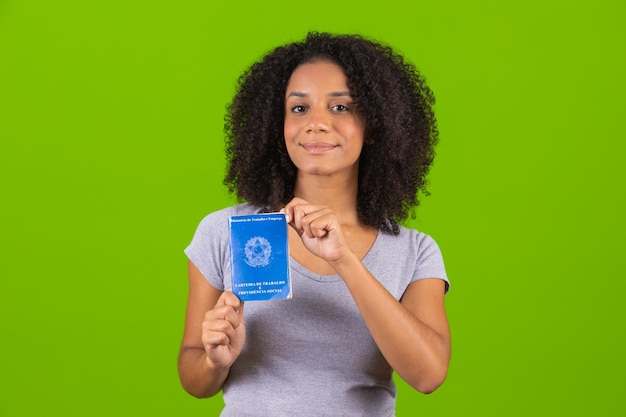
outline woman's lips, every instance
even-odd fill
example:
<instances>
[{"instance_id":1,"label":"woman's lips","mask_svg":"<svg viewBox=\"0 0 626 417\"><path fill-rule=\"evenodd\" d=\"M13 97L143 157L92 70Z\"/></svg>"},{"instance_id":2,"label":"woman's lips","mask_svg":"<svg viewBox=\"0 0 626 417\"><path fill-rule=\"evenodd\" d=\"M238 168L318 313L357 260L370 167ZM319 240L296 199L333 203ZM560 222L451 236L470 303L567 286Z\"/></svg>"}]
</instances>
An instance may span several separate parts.
<instances>
[{"instance_id":1,"label":"woman's lips","mask_svg":"<svg viewBox=\"0 0 626 417\"><path fill-rule=\"evenodd\" d=\"M326 152L335 148L335 145L330 144L326 143L317 142L314 142L310 143L305 143L301 145L307 152L314 153L322 153Z\"/></svg>"}]
</instances>

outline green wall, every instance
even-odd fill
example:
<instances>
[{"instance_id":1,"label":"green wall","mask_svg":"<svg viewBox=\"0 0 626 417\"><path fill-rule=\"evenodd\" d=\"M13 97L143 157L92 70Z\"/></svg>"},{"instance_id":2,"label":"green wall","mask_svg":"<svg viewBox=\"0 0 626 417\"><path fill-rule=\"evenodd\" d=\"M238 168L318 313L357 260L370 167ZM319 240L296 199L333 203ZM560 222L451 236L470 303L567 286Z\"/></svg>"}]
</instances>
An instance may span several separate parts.
<instances>
[{"instance_id":1,"label":"green wall","mask_svg":"<svg viewBox=\"0 0 626 417\"><path fill-rule=\"evenodd\" d=\"M0 416L62 415L66 416L217 415L221 399L197 400L186 394L177 382L176 355L182 332L187 285L184 249L203 215L234 202L220 183L224 168L222 118L237 77L248 65L276 45L302 38L308 30L361 33L394 46L422 70L436 94L441 140L430 180L430 193L409 225L435 236L443 251L453 286L446 300L453 334L453 357L447 382L435 393L424 397L400 383L397 416L614 415L625 414L624 303L625 170L624 99L625 95L625 4L621 1L431 1L287 2L182 0L177 2L138 0L0 1L0 6L0 365L3 383Z\"/></svg>"}]
</instances>

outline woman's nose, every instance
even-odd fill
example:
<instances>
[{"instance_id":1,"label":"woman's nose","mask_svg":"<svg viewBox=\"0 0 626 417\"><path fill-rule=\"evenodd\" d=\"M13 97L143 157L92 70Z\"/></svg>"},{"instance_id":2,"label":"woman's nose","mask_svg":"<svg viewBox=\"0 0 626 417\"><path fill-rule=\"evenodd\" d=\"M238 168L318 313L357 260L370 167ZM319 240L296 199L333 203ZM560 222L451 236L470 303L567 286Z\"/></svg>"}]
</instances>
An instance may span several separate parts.
<instances>
[{"instance_id":1,"label":"woman's nose","mask_svg":"<svg viewBox=\"0 0 626 417\"><path fill-rule=\"evenodd\" d=\"M327 112L322 109L310 109L308 124L307 128L307 132L317 133L318 132L325 132L329 130L330 125L328 116Z\"/></svg>"}]
</instances>

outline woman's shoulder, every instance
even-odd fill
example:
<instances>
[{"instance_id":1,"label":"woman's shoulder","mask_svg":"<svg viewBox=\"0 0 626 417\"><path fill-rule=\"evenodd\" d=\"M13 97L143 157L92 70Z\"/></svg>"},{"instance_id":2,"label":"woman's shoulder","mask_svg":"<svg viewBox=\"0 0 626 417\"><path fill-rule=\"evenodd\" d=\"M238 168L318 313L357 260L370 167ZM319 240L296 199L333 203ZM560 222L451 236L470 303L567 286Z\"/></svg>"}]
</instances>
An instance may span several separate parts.
<instances>
[{"instance_id":1,"label":"woman's shoulder","mask_svg":"<svg viewBox=\"0 0 626 417\"><path fill-rule=\"evenodd\" d=\"M260 208L248 203L239 204L227 207L211 212L204 217L200 222L197 230L206 231L218 232L222 229L227 230L229 216L255 214L261 212Z\"/></svg>"},{"instance_id":2,"label":"woman's shoulder","mask_svg":"<svg viewBox=\"0 0 626 417\"><path fill-rule=\"evenodd\" d=\"M414 246L421 247L425 247L433 245L436 245L435 240L428 234L413 228L400 225L398 226L399 232L398 234L383 233L388 238L386 239L390 244L394 244L403 247Z\"/></svg>"},{"instance_id":3,"label":"woman's shoulder","mask_svg":"<svg viewBox=\"0 0 626 417\"><path fill-rule=\"evenodd\" d=\"M415 262L418 272L416 275L419 278L435 277L440 278L446 281L446 292L449 284L441 250L438 244L429 234L410 228L400 226L400 233L396 235L395 242L391 244L390 250L405 254L408 262ZM391 241L395 241L392 237Z\"/></svg>"},{"instance_id":4,"label":"woman's shoulder","mask_svg":"<svg viewBox=\"0 0 626 417\"><path fill-rule=\"evenodd\" d=\"M412 228L399 226L397 234L379 231L379 236L374 248L365 259L366 265L377 278L391 293L399 299L409 285L416 280L427 278L439 278L448 282L442 255L438 245L430 235Z\"/></svg>"},{"instance_id":5,"label":"woman's shoulder","mask_svg":"<svg viewBox=\"0 0 626 417\"><path fill-rule=\"evenodd\" d=\"M441 258L441 251L439 246L435 240L428 234L412 228L399 226L399 234L389 234L385 233L382 239L381 245L390 256L403 256L409 261L419 263L429 258Z\"/></svg>"},{"instance_id":6,"label":"woman's shoulder","mask_svg":"<svg viewBox=\"0 0 626 417\"><path fill-rule=\"evenodd\" d=\"M202 221L203 222L209 222L220 221L224 219L227 219L231 216L240 215L244 215L260 213L262 211L259 207L252 205L248 203L239 204L223 208L212 212L206 215Z\"/></svg>"}]
</instances>

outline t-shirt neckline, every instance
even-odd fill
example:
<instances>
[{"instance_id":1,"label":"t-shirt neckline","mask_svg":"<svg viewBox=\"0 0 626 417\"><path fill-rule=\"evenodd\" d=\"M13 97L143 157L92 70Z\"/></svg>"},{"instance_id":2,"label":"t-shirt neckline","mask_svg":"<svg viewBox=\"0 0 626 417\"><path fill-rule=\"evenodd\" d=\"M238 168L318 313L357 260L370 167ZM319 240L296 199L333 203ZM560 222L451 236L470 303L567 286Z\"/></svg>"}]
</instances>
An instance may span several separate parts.
<instances>
[{"instance_id":1,"label":"t-shirt neckline","mask_svg":"<svg viewBox=\"0 0 626 417\"><path fill-rule=\"evenodd\" d=\"M292 268L304 276L313 280L320 282L333 282L340 281L341 277L337 274L327 275L323 275L317 274L302 265L294 258L290 255L290 260ZM373 256L373 254L376 250L379 245L382 238L383 233L378 229L376 238L371 246L361 261L367 267L369 258Z\"/></svg>"}]
</instances>

